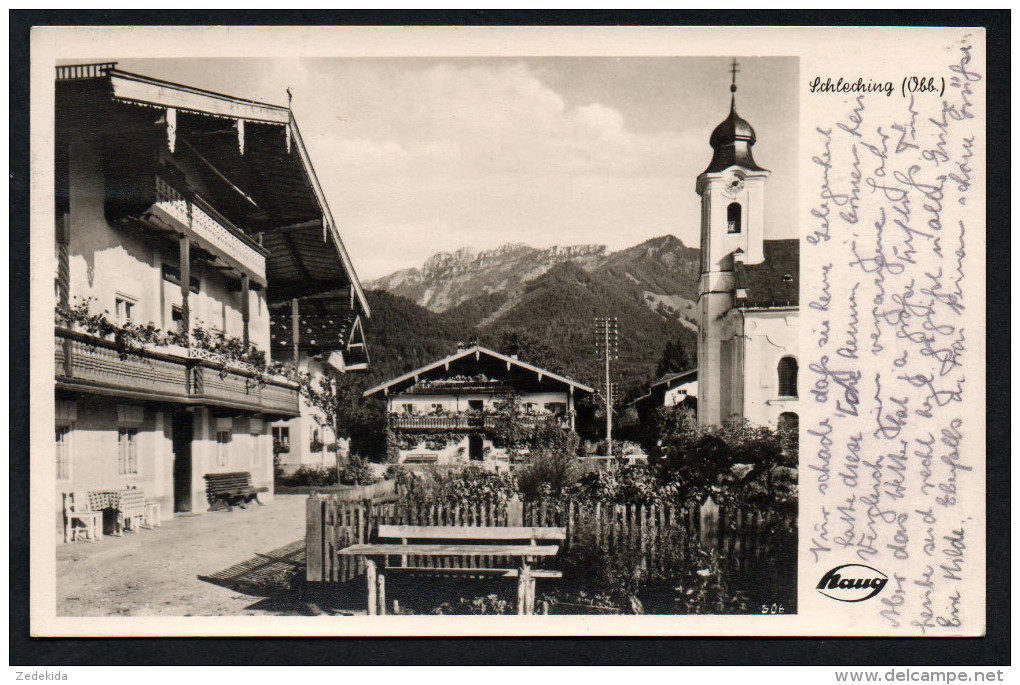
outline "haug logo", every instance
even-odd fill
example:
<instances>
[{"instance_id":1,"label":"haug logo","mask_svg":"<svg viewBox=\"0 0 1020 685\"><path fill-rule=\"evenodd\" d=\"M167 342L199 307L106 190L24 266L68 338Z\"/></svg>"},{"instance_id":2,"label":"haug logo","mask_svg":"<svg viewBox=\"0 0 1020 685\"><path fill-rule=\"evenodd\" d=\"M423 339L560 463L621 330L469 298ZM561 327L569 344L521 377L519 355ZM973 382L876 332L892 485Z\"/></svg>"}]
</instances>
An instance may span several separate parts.
<instances>
[{"instance_id":1,"label":"haug logo","mask_svg":"<svg viewBox=\"0 0 1020 685\"><path fill-rule=\"evenodd\" d=\"M850 602L858 602L867 600L879 594L888 582L888 577L880 571L868 566L857 564L846 564L829 570L818 583L816 589L825 596L839 601Z\"/></svg>"}]
</instances>

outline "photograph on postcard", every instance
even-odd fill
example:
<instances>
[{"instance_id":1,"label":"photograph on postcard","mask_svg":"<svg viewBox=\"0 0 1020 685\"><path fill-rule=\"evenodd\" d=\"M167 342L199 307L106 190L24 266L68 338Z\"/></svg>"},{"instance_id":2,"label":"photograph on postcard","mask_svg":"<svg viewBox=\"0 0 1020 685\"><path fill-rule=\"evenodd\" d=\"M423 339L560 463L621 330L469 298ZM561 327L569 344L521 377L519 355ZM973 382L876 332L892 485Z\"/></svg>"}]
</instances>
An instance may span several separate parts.
<instances>
[{"instance_id":1,"label":"photograph on postcard","mask_svg":"<svg viewBox=\"0 0 1020 685\"><path fill-rule=\"evenodd\" d=\"M246 29L265 39L265 52L233 51L239 37L198 27L180 31L180 50L165 55L142 48L160 29L113 30L107 53L55 40L76 30L52 29L35 45L33 115L39 117L33 203L35 382L54 391L33 405L34 546L42 556L32 598L40 634L436 634L975 635L983 631L984 313L966 297L984 275L983 36L968 28L909 31L894 64L868 56L885 34L854 28L855 43L834 29L557 29L588 41L590 53L549 54L549 32L499 28L509 48L479 50L485 32L331 28L285 45L288 28ZM450 35L441 55L416 39ZM198 39L216 34L225 40L219 53Z\"/></svg>"},{"instance_id":2,"label":"photograph on postcard","mask_svg":"<svg viewBox=\"0 0 1020 685\"><path fill-rule=\"evenodd\" d=\"M57 234L56 435L58 611L64 615L417 614L697 614L796 611L799 244L789 196L796 192L796 58L548 58L544 59L307 60L299 74L268 60L145 60L59 65L56 69L55 205ZM363 265L352 264L344 243L360 228L359 242L387 240ZM248 80L287 95L287 106L267 105L236 91ZM306 146L289 101L294 93L307 101ZM633 194L658 195L635 213ZM182 547L196 554L166 563Z\"/></svg>"}]
</instances>

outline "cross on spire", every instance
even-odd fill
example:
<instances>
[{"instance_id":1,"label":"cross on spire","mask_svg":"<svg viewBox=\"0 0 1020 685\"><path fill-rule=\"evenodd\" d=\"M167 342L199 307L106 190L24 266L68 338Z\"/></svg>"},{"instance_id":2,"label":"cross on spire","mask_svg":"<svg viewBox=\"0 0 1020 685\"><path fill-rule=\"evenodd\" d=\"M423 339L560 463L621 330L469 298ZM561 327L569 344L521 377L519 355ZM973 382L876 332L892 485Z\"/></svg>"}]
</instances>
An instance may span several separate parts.
<instances>
[{"instance_id":1,"label":"cross on spire","mask_svg":"<svg viewBox=\"0 0 1020 685\"><path fill-rule=\"evenodd\" d=\"M737 89L736 82L736 76L739 71L737 59L733 58L730 70L731 70L732 77L731 88L730 86L731 93L735 93Z\"/></svg>"}]
</instances>

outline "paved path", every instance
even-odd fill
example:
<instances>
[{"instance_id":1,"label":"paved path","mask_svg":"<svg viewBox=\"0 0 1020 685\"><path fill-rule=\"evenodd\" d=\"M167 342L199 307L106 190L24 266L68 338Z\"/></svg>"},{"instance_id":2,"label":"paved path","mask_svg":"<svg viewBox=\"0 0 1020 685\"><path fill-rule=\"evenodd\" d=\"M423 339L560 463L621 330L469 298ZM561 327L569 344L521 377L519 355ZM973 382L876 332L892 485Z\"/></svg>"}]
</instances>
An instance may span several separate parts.
<instances>
[{"instance_id":1,"label":"paved path","mask_svg":"<svg viewBox=\"0 0 1020 685\"><path fill-rule=\"evenodd\" d=\"M307 613L286 601L292 577L303 569L304 510L306 497L301 495L279 495L265 506L212 512L165 521L161 527L91 543L79 542L57 545L57 614L74 616L187 615L262 615ZM284 555L293 563L271 562L257 554Z\"/></svg>"}]
</instances>

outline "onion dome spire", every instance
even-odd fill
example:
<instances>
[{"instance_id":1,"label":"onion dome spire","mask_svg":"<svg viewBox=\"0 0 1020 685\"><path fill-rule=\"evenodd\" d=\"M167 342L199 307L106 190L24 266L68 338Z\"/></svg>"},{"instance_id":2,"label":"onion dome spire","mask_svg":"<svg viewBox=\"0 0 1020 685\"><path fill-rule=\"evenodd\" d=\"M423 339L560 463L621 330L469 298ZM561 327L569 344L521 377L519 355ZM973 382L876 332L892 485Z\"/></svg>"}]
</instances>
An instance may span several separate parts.
<instances>
[{"instance_id":1,"label":"onion dome spire","mask_svg":"<svg viewBox=\"0 0 1020 685\"><path fill-rule=\"evenodd\" d=\"M731 107L728 117L714 129L710 137L710 144L714 151L712 161L704 173L718 172L735 165L754 171L764 170L754 162L751 149L756 141L756 135L751 125L737 114L735 104L735 94L737 90L736 75L739 71L736 59L734 59L731 66L732 79L730 87L731 97Z\"/></svg>"}]
</instances>

